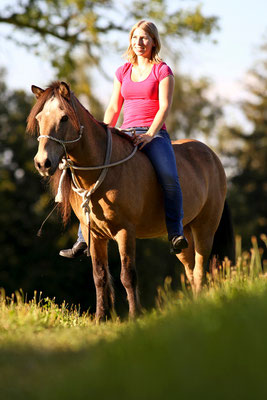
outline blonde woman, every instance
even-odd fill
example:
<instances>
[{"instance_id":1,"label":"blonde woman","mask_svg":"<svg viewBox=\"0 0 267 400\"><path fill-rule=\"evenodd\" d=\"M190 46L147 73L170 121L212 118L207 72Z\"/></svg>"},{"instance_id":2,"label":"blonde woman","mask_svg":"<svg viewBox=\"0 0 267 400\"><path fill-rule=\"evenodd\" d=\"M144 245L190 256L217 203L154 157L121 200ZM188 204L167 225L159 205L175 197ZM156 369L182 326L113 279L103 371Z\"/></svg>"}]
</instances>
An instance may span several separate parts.
<instances>
[{"instance_id":1,"label":"blonde woman","mask_svg":"<svg viewBox=\"0 0 267 400\"><path fill-rule=\"evenodd\" d=\"M174 153L166 127L165 122L172 104L174 85L174 76L169 66L158 57L161 45L157 28L152 22L143 20L135 24L130 31L129 44L126 54L128 61L116 70L111 98L104 116L104 122L110 126L115 127L123 105L123 122L121 129L132 132L135 144L148 156L156 172L159 182L163 189L166 223L171 252L177 254L189 245L183 233L183 215L182 194L179 181ZM78 240L71 249L61 250L60 255L73 258L80 255L87 246L79 229Z\"/></svg>"}]
</instances>

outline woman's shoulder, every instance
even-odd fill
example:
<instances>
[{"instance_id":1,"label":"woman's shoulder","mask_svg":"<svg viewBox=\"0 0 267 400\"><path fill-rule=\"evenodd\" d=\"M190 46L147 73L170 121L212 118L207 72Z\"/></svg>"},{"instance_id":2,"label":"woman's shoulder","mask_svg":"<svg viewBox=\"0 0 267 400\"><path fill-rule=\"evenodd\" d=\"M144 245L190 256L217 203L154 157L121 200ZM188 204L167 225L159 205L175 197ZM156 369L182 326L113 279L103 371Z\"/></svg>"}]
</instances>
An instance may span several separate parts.
<instances>
[{"instance_id":1,"label":"woman's shoulder","mask_svg":"<svg viewBox=\"0 0 267 400\"><path fill-rule=\"evenodd\" d=\"M115 74L117 78L121 83L122 81L122 80L130 68L132 64L129 62L127 62L125 63L119 67L117 69Z\"/></svg>"},{"instance_id":2,"label":"woman's shoulder","mask_svg":"<svg viewBox=\"0 0 267 400\"><path fill-rule=\"evenodd\" d=\"M161 63L155 64L155 72L158 79L160 81L166 77L170 75L173 75L173 73L171 69L166 63L162 61Z\"/></svg>"}]
</instances>

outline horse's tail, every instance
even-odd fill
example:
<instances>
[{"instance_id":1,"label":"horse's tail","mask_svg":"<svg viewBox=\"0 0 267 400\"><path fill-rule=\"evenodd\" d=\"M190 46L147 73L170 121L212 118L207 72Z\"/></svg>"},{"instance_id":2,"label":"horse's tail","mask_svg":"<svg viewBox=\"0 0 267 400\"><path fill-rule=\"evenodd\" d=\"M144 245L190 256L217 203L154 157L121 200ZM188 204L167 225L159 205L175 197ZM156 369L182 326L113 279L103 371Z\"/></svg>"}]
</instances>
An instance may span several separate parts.
<instances>
[{"instance_id":1,"label":"horse's tail","mask_svg":"<svg viewBox=\"0 0 267 400\"><path fill-rule=\"evenodd\" d=\"M230 209L226 200L224 206L224 207L220 222L214 237L214 241L210 257L210 261L216 258L217 262L221 263L226 256L231 262L233 266L235 263L235 240L233 227Z\"/></svg>"}]
</instances>

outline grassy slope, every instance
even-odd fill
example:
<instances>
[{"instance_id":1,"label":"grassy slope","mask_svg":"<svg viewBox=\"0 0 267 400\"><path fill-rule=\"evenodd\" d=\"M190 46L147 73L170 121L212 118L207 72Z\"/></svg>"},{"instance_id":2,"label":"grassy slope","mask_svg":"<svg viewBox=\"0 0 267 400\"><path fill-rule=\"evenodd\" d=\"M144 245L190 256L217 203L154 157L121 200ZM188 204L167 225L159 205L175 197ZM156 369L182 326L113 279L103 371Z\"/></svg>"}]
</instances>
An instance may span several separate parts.
<instances>
[{"instance_id":1,"label":"grassy slope","mask_svg":"<svg viewBox=\"0 0 267 400\"><path fill-rule=\"evenodd\" d=\"M254 399L267 398L267 280L263 277L252 280L243 278L224 283L221 288L211 288L198 299L193 301L185 296L174 299L168 292L162 294L162 300L166 303L162 310L147 314L136 322L110 322L97 327L87 316L81 317L75 312L68 312L64 306L60 309L48 300L41 305L34 301L26 304L20 301L18 305L2 303L0 322L0 399L98 399L107 397L111 399L165 399L179 398Z\"/></svg>"}]
</instances>

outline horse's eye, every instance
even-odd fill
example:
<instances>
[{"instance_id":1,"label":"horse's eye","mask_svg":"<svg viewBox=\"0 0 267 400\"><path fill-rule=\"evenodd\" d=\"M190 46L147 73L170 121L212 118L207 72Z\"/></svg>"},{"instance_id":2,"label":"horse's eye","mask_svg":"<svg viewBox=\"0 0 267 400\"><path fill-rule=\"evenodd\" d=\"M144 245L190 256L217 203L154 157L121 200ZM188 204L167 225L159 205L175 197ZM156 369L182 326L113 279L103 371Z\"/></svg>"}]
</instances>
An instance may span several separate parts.
<instances>
[{"instance_id":1,"label":"horse's eye","mask_svg":"<svg viewBox=\"0 0 267 400\"><path fill-rule=\"evenodd\" d=\"M66 122L68 120L68 116L66 115L64 115L61 119L60 123L61 122Z\"/></svg>"}]
</instances>

